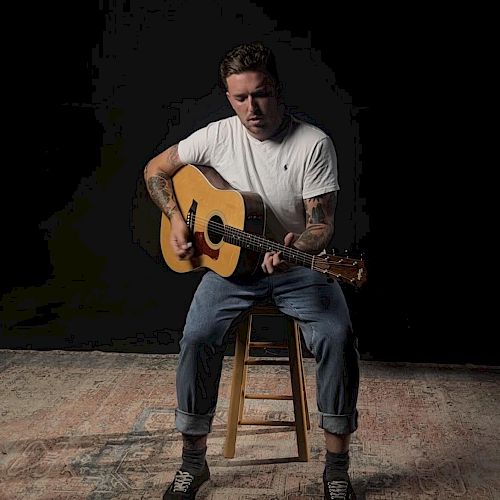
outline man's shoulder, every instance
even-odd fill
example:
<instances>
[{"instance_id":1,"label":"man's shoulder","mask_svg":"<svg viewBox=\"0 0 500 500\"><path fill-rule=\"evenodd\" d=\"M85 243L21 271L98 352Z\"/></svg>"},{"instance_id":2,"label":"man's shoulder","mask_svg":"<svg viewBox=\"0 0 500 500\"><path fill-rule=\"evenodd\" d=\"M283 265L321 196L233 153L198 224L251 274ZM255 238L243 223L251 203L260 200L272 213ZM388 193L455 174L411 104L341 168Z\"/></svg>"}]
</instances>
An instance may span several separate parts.
<instances>
[{"instance_id":1,"label":"man's shoulder","mask_svg":"<svg viewBox=\"0 0 500 500\"><path fill-rule=\"evenodd\" d=\"M207 126L208 127L214 127L222 129L225 128L236 128L238 125L239 121L236 115L232 116L209 122Z\"/></svg>"},{"instance_id":2,"label":"man's shoulder","mask_svg":"<svg viewBox=\"0 0 500 500\"><path fill-rule=\"evenodd\" d=\"M196 128L187 139L194 140L200 138L205 138L209 140L216 140L221 139L228 135L233 135L234 131L237 130L238 125L235 121L233 116L229 117L210 121Z\"/></svg>"},{"instance_id":3,"label":"man's shoulder","mask_svg":"<svg viewBox=\"0 0 500 500\"><path fill-rule=\"evenodd\" d=\"M302 118L292 115L292 124L294 129L297 133L297 136L301 138L306 141L317 142L327 139L330 139L330 136L322 129L318 126Z\"/></svg>"},{"instance_id":4,"label":"man's shoulder","mask_svg":"<svg viewBox=\"0 0 500 500\"><path fill-rule=\"evenodd\" d=\"M211 121L197 131L200 133L206 133L208 137L214 140L223 140L225 137L232 136L238 131L238 121L237 116L231 116L229 117Z\"/></svg>"}]
</instances>

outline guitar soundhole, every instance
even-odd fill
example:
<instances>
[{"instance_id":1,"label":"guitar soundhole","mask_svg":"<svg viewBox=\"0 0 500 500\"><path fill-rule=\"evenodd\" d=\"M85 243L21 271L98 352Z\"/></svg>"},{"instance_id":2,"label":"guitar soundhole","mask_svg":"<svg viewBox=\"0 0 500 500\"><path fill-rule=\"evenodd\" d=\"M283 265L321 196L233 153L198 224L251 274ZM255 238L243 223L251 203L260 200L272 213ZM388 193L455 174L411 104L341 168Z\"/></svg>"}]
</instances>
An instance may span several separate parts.
<instances>
[{"instance_id":1,"label":"guitar soundhole","mask_svg":"<svg viewBox=\"0 0 500 500\"><path fill-rule=\"evenodd\" d=\"M223 238L224 229L224 225L222 220L220 216L214 215L209 221L207 231L210 242L214 244L218 244Z\"/></svg>"}]
</instances>

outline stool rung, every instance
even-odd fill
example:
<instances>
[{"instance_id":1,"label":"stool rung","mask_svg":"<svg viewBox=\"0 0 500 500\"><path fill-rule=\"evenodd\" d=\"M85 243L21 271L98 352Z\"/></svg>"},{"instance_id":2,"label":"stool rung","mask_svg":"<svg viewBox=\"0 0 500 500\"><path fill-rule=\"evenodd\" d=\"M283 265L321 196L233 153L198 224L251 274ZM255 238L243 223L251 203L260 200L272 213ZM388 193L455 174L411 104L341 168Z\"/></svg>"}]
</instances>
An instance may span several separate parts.
<instances>
[{"instance_id":1,"label":"stool rung","mask_svg":"<svg viewBox=\"0 0 500 500\"><path fill-rule=\"evenodd\" d=\"M290 395L289 395L267 394L263 393L248 393L250 394L245 394L245 399L261 399L280 400L292 400L294 396Z\"/></svg>"},{"instance_id":2,"label":"stool rung","mask_svg":"<svg viewBox=\"0 0 500 500\"><path fill-rule=\"evenodd\" d=\"M289 365L289 360L275 360L255 359L250 359L252 360L247 360L243 363L246 365Z\"/></svg>"},{"instance_id":3,"label":"stool rung","mask_svg":"<svg viewBox=\"0 0 500 500\"><path fill-rule=\"evenodd\" d=\"M238 424L243 425L258 425L267 426L265 425L272 426L286 426L295 427L295 422L293 421L276 421L270 420L270 421L254 419L247 419L243 420L239 420Z\"/></svg>"},{"instance_id":4,"label":"stool rung","mask_svg":"<svg viewBox=\"0 0 500 500\"><path fill-rule=\"evenodd\" d=\"M262 348L268 347L278 349L288 349L288 345L287 343L267 342L249 342L249 347Z\"/></svg>"}]
</instances>

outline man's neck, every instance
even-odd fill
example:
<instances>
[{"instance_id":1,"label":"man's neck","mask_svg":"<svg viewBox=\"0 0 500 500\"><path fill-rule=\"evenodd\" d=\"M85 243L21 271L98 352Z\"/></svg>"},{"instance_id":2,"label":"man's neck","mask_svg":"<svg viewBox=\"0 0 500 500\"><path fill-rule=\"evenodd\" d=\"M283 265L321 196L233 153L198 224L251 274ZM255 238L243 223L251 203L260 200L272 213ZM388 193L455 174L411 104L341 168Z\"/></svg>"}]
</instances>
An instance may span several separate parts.
<instances>
[{"instance_id":1,"label":"man's neck","mask_svg":"<svg viewBox=\"0 0 500 500\"><path fill-rule=\"evenodd\" d=\"M272 139L278 137L288 126L290 122L291 118L289 114L285 112L284 111L280 124L274 133L267 139Z\"/></svg>"}]
</instances>

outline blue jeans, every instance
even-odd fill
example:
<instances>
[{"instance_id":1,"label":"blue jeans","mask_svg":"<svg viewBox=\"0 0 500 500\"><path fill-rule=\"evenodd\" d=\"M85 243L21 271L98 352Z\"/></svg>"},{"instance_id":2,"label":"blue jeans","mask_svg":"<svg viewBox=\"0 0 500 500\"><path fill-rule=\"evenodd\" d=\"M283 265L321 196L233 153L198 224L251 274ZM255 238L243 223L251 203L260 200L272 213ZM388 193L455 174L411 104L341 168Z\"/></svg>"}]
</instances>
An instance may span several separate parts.
<instances>
[{"instance_id":1,"label":"blue jeans","mask_svg":"<svg viewBox=\"0 0 500 500\"><path fill-rule=\"evenodd\" d=\"M276 273L241 279L220 277L210 270L204 275L195 293L186 321L183 336L180 342L180 352L176 380L178 407L176 411L176 428L184 434L204 435L210 432L217 402L219 384L228 332L256 302L272 298L281 311L298 321L307 347L314 355L316 362L317 403L319 412L319 426L334 434L349 434L357 429L357 412L356 407L359 379L357 340L353 333L349 312L342 290L336 281L328 282L324 275L304 267L294 266L288 272Z\"/></svg>"}]
</instances>

